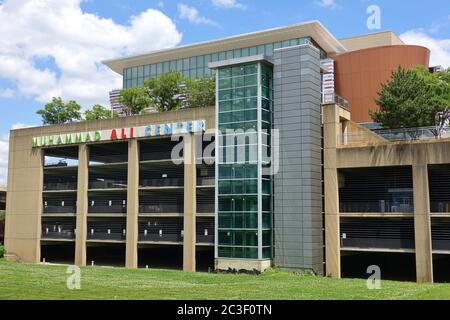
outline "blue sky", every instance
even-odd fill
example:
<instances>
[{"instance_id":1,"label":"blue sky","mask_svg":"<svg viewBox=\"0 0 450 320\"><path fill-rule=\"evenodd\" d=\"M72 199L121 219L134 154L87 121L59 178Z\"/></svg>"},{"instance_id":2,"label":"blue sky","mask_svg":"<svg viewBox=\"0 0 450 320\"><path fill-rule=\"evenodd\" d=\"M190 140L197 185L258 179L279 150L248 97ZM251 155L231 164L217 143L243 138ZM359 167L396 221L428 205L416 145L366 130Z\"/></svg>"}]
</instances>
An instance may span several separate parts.
<instances>
[{"instance_id":1,"label":"blue sky","mask_svg":"<svg viewBox=\"0 0 450 320\"><path fill-rule=\"evenodd\" d=\"M107 104L108 91L121 85L120 77L100 65L102 60L163 48L170 47L312 20L319 20L338 38L347 37L377 31L392 30L409 43L427 45L432 51L432 62L450 67L450 7L447 0L410 1L404 0L280 0L276 1L258 0L132 0L0 0L0 106L2 113L0 120L0 184L5 181L8 132L11 127L19 127L41 124L34 112L53 96L61 96L65 99L75 99L86 107L96 103ZM366 10L371 5L377 5L381 10L381 30L368 30L366 22L368 17Z\"/></svg>"}]
</instances>

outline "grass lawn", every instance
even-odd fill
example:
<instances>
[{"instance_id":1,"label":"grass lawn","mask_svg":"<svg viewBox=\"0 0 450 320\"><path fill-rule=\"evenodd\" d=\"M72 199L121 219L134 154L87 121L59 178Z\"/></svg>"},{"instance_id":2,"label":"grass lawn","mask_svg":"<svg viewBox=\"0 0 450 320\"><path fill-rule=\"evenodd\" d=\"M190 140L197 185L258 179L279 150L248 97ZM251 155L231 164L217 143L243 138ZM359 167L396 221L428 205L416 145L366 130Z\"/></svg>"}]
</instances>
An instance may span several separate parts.
<instances>
[{"instance_id":1,"label":"grass lawn","mask_svg":"<svg viewBox=\"0 0 450 320\"><path fill-rule=\"evenodd\" d=\"M414 283L383 281L381 290L367 290L365 280L355 279L338 280L308 275L297 275L271 270L260 276L220 274L188 273L177 271L155 270L132 270L96 267L86 267L81 269L81 290L67 290L66 285L66 266L18 264L0 259L0 299L155 299L169 299L192 300L201 299L226 300L233 299L254 300L277 299L285 300L352 299L450 299L450 284L419 285Z\"/></svg>"}]
</instances>

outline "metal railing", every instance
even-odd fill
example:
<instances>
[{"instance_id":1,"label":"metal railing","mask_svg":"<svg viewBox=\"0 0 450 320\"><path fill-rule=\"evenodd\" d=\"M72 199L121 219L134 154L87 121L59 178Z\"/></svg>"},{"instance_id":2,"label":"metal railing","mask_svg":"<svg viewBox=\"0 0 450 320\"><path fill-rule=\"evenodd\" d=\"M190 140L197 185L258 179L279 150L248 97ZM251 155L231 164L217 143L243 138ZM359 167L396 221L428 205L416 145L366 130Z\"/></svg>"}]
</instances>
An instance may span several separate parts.
<instances>
[{"instance_id":1,"label":"metal railing","mask_svg":"<svg viewBox=\"0 0 450 320\"><path fill-rule=\"evenodd\" d=\"M139 233L139 241L146 242L181 242L183 241L183 237L181 233L181 231L179 234L175 234L163 233L163 229L161 234L152 232L153 233L149 233L146 229L144 232L147 231L147 233Z\"/></svg>"},{"instance_id":2,"label":"metal railing","mask_svg":"<svg viewBox=\"0 0 450 320\"><path fill-rule=\"evenodd\" d=\"M145 151L140 154L140 161L151 161L168 160L172 159L172 147L174 146L167 145L168 151ZM178 159L182 161L182 158Z\"/></svg>"},{"instance_id":3,"label":"metal railing","mask_svg":"<svg viewBox=\"0 0 450 320\"><path fill-rule=\"evenodd\" d=\"M90 240L112 241L125 241L126 239L126 233L124 232L114 232L108 233L108 231L94 231L94 233L91 233L89 229L88 232L87 239Z\"/></svg>"},{"instance_id":4,"label":"metal railing","mask_svg":"<svg viewBox=\"0 0 450 320\"><path fill-rule=\"evenodd\" d=\"M48 205L43 207L43 213L48 214L63 214L76 213L76 206L56 206Z\"/></svg>"},{"instance_id":5,"label":"metal railing","mask_svg":"<svg viewBox=\"0 0 450 320\"><path fill-rule=\"evenodd\" d=\"M140 184L140 186L144 188L147 187L180 187L184 185L184 179L182 178L158 178L154 179L141 179Z\"/></svg>"},{"instance_id":6,"label":"metal railing","mask_svg":"<svg viewBox=\"0 0 450 320\"><path fill-rule=\"evenodd\" d=\"M196 226L196 242L199 243L206 243L213 244L214 242L215 230L214 226L215 224L214 219L197 219Z\"/></svg>"},{"instance_id":7,"label":"metal railing","mask_svg":"<svg viewBox=\"0 0 450 320\"><path fill-rule=\"evenodd\" d=\"M385 129L368 130L345 133L339 136L339 143L342 145L355 145L370 144L394 142L399 142L403 141L408 142L414 141L433 140L450 138L450 127L445 127L440 131L435 127L419 127L415 128Z\"/></svg>"},{"instance_id":8,"label":"metal railing","mask_svg":"<svg viewBox=\"0 0 450 320\"><path fill-rule=\"evenodd\" d=\"M215 211L215 203L213 202L209 203L197 203L197 213L214 213Z\"/></svg>"},{"instance_id":9,"label":"metal railing","mask_svg":"<svg viewBox=\"0 0 450 320\"><path fill-rule=\"evenodd\" d=\"M445 127L441 132L435 127L418 127L416 128L411 128L391 129L387 130L383 129L379 130L373 130L373 132L381 136L385 139L389 141L407 141L424 140L446 138L450 138L450 127Z\"/></svg>"},{"instance_id":10,"label":"metal railing","mask_svg":"<svg viewBox=\"0 0 450 320\"><path fill-rule=\"evenodd\" d=\"M211 177L197 177L197 185L200 186L214 186L215 184L215 177L213 176Z\"/></svg>"},{"instance_id":11,"label":"metal railing","mask_svg":"<svg viewBox=\"0 0 450 320\"><path fill-rule=\"evenodd\" d=\"M127 188L127 181L125 180L106 180L102 181L90 181L89 184L89 189L120 189Z\"/></svg>"},{"instance_id":12,"label":"metal railing","mask_svg":"<svg viewBox=\"0 0 450 320\"><path fill-rule=\"evenodd\" d=\"M110 205L112 206L106 205L99 205L89 206L88 209L88 213L93 214L125 214L127 211L127 206L122 204L123 205Z\"/></svg>"},{"instance_id":13,"label":"metal railing","mask_svg":"<svg viewBox=\"0 0 450 320\"><path fill-rule=\"evenodd\" d=\"M345 99L336 94L331 94L329 95L324 95L322 103L325 104L330 104L334 103L338 105L347 110L349 110L349 104L348 100Z\"/></svg>"},{"instance_id":14,"label":"metal railing","mask_svg":"<svg viewBox=\"0 0 450 320\"><path fill-rule=\"evenodd\" d=\"M175 204L171 204L151 205L141 204L139 207L139 212L142 213L158 214L171 213L183 213L184 211L184 206L182 205Z\"/></svg>"},{"instance_id":15,"label":"metal railing","mask_svg":"<svg viewBox=\"0 0 450 320\"><path fill-rule=\"evenodd\" d=\"M405 203L401 204L383 200L376 202L340 202L340 212L343 213L413 213L414 209L413 203Z\"/></svg>"},{"instance_id":16,"label":"metal railing","mask_svg":"<svg viewBox=\"0 0 450 320\"><path fill-rule=\"evenodd\" d=\"M43 230L41 235L42 239L57 240L71 240L75 239L75 232L73 231L68 230L64 230L60 232L48 231L47 233L47 230Z\"/></svg>"},{"instance_id":17,"label":"metal railing","mask_svg":"<svg viewBox=\"0 0 450 320\"><path fill-rule=\"evenodd\" d=\"M438 201L431 201L430 205L432 214L433 213L450 213L450 201L446 202Z\"/></svg>"},{"instance_id":18,"label":"metal railing","mask_svg":"<svg viewBox=\"0 0 450 320\"><path fill-rule=\"evenodd\" d=\"M78 189L77 188L77 182L67 182L63 183L57 182L59 183L44 183L43 188L44 191L65 191L70 190L70 191Z\"/></svg>"},{"instance_id":19,"label":"metal railing","mask_svg":"<svg viewBox=\"0 0 450 320\"><path fill-rule=\"evenodd\" d=\"M56 240L60 239L65 240L71 240L75 239L76 235L75 226L75 220L70 221L61 222L55 221L42 221L41 234L42 239L52 239Z\"/></svg>"}]
</instances>

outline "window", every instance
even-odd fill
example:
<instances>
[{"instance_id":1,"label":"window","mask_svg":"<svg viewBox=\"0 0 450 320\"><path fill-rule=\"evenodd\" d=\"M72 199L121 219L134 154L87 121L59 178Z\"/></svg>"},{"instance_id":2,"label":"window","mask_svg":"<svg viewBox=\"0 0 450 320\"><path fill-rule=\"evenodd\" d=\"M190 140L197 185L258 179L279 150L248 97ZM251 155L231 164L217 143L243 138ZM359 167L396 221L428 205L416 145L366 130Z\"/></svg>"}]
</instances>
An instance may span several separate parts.
<instances>
[{"instance_id":1,"label":"window","mask_svg":"<svg viewBox=\"0 0 450 320\"><path fill-rule=\"evenodd\" d=\"M176 61L176 69L178 72L182 72L183 70L183 60L180 59Z\"/></svg>"},{"instance_id":2,"label":"window","mask_svg":"<svg viewBox=\"0 0 450 320\"><path fill-rule=\"evenodd\" d=\"M220 132L218 143L219 162L217 163L218 181L217 199L218 203L218 226L219 230L218 245L219 257L230 258L256 259L272 258L272 229L271 217L272 177L262 176L260 168L265 158L258 159L258 143L270 143L270 138L258 142L258 120L263 128L271 128L272 118L271 108L272 72L271 67L257 63L250 63L231 67L219 68L218 72L219 92L218 124ZM249 53L256 51L265 52L267 46L251 47ZM258 95L258 85L265 89L264 93L267 98ZM264 236L263 244L258 244L258 235L260 231ZM258 191L260 187L264 196L258 199ZM265 150L270 150L270 145L260 145ZM262 107L261 113L258 112L258 106ZM258 256L259 251L262 255Z\"/></svg>"},{"instance_id":3,"label":"window","mask_svg":"<svg viewBox=\"0 0 450 320\"><path fill-rule=\"evenodd\" d=\"M175 71L177 70L176 65L176 61L174 60L172 61L170 61L170 71Z\"/></svg>"},{"instance_id":4,"label":"window","mask_svg":"<svg viewBox=\"0 0 450 320\"><path fill-rule=\"evenodd\" d=\"M144 68L144 78L148 79L150 76L150 65L145 65Z\"/></svg>"},{"instance_id":5,"label":"window","mask_svg":"<svg viewBox=\"0 0 450 320\"><path fill-rule=\"evenodd\" d=\"M265 55L270 56L274 55L273 54L274 47L273 44L266 44L265 47Z\"/></svg>"}]
</instances>

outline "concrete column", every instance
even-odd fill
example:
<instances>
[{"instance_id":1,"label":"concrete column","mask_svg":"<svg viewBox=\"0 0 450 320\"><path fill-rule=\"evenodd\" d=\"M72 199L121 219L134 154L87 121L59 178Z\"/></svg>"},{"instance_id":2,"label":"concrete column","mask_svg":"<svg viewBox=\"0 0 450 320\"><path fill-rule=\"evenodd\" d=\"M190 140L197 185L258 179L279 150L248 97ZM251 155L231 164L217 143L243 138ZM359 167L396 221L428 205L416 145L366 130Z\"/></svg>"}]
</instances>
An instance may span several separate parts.
<instances>
[{"instance_id":1,"label":"concrete column","mask_svg":"<svg viewBox=\"0 0 450 320\"><path fill-rule=\"evenodd\" d=\"M433 282L433 269L432 246L431 228L430 205L429 194L428 173L428 169L425 161L419 161L419 163L413 164L414 205L414 217L415 239L416 271L417 282L421 283L428 282ZM424 158L424 154L416 154L414 159L420 159Z\"/></svg>"},{"instance_id":2,"label":"concrete column","mask_svg":"<svg viewBox=\"0 0 450 320\"><path fill-rule=\"evenodd\" d=\"M126 237L126 268L138 268L138 250L137 246L138 238L138 226L139 204L139 145L138 141L133 139L128 142L128 164L127 209L127 224L126 228L127 232Z\"/></svg>"},{"instance_id":3,"label":"concrete column","mask_svg":"<svg viewBox=\"0 0 450 320\"><path fill-rule=\"evenodd\" d=\"M324 181L325 203L325 219L326 271L326 275L337 278L341 278L340 239L339 197L338 180L336 158L336 148L339 142L338 135L342 134L342 128L340 122L338 106L334 105L326 105L323 109L324 150Z\"/></svg>"},{"instance_id":4,"label":"concrete column","mask_svg":"<svg viewBox=\"0 0 450 320\"><path fill-rule=\"evenodd\" d=\"M184 227L183 250L183 271L188 272L196 272L196 156L195 137L192 133L184 136L185 145L184 146Z\"/></svg>"},{"instance_id":5,"label":"concrete column","mask_svg":"<svg viewBox=\"0 0 450 320\"><path fill-rule=\"evenodd\" d=\"M78 168L77 197L76 229L75 265L80 266L86 266L86 254L87 224L88 200L88 177L89 155L88 145L83 144L79 145Z\"/></svg>"}]
</instances>

